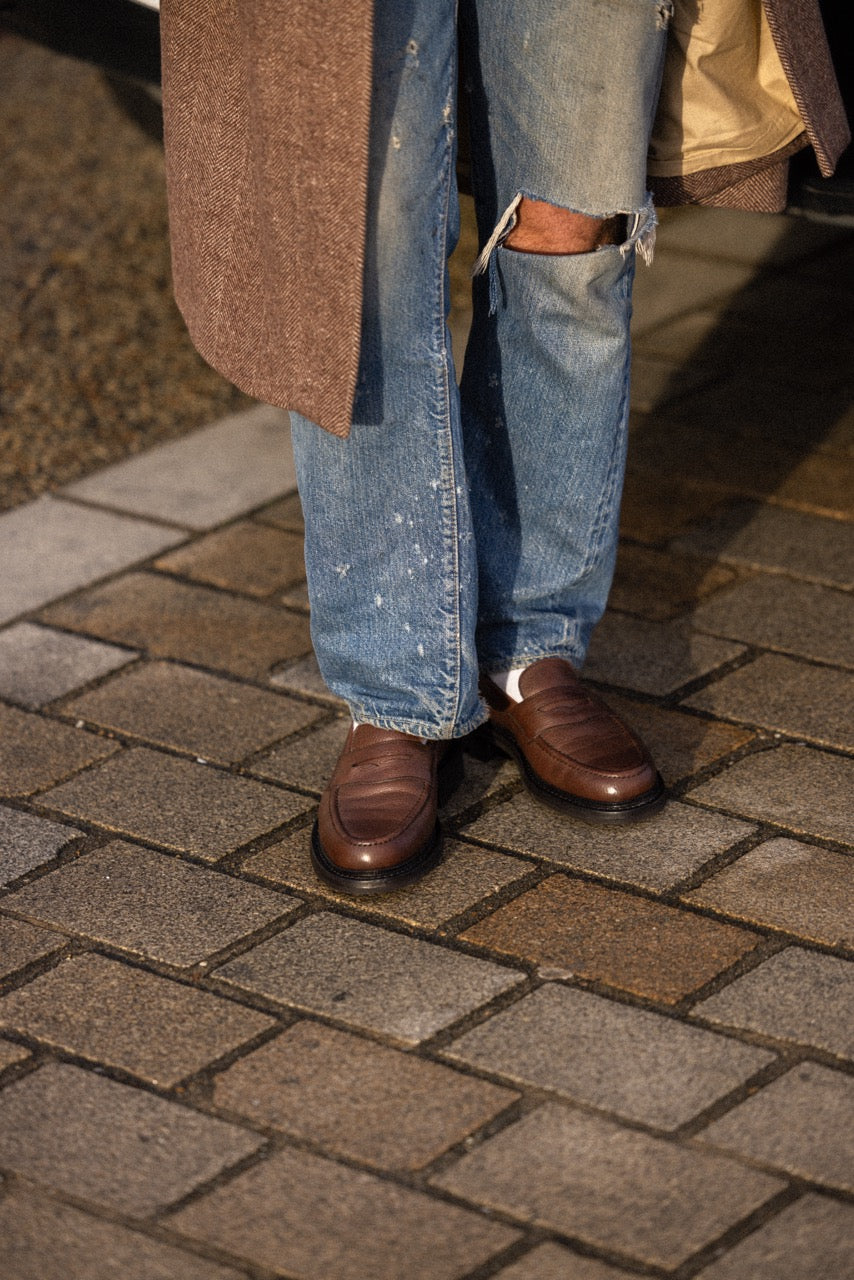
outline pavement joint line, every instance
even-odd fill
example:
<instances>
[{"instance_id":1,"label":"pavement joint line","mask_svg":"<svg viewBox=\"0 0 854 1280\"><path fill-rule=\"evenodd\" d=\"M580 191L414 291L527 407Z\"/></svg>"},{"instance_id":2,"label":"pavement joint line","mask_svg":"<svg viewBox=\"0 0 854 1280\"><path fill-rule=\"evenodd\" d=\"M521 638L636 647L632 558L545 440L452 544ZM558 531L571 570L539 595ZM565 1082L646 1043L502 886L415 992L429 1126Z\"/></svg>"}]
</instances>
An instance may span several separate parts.
<instances>
[{"instance_id":1,"label":"pavement joint line","mask_svg":"<svg viewBox=\"0 0 854 1280\"><path fill-rule=\"evenodd\" d=\"M832 849L848 855L854 852L854 845L844 841L839 841L781 823L775 823L771 818L763 817L761 821L768 833L766 838L784 836L802 843L814 844L819 847ZM706 812L725 815L740 821L755 822L760 821L721 804L716 805L696 798L689 791L683 795L678 796L679 801ZM693 787L699 786L705 779L695 779L691 782ZM806 742L797 745L809 746L811 750L819 750ZM839 752L825 752L825 754L839 755ZM843 754L842 759L851 759ZM756 754L749 752L745 754Z\"/></svg>"},{"instance_id":2,"label":"pavement joint line","mask_svg":"<svg viewBox=\"0 0 854 1280\"><path fill-rule=\"evenodd\" d=\"M187 533L188 537L197 533L192 527L177 521L167 519L157 515L147 515L118 505L92 499L63 490L55 490L50 492L51 499L89 510L99 511L118 517L160 526L168 530ZM187 544L181 543L173 547L169 547L170 552ZM31 504L20 504L24 507Z\"/></svg>"},{"instance_id":3,"label":"pavement joint line","mask_svg":"<svg viewBox=\"0 0 854 1280\"><path fill-rule=\"evenodd\" d=\"M758 923L714 907L695 903L691 905L700 908L698 914L705 915L711 919L744 927L746 922L753 931L765 933L770 937L776 936L788 944L794 944L821 954L836 956L843 959L854 959L854 949L842 943L828 944L818 940L805 938L792 930L766 922Z\"/></svg>"},{"instance_id":4,"label":"pavement joint line","mask_svg":"<svg viewBox=\"0 0 854 1280\"><path fill-rule=\"evenodd\" d=\"M694 914L702 915L706 912L699 904L683 902L681 897L677 896L675 886L661 890L601 872L551 861L536 855L513 849L494 841L487 842L465 832L454 837L458 841L489 850L506 853L518 859L531 862L533 869L542 871L537 883L556 875L618 891L656 903L693 909ZM518 881L502 888L505 903L523 895L524 889L518 888ZM735 847L739 849L739 853L731 859L727 859L725 865L741 856L742 839ZM723 856L729 853L729 849L717 856ZM717 857L708 861L717 863Z\"/></svg>"},{"instance_id":5,"label":"pavement joint line","mask_svg":"<svg viewBox=\"0 0 854 1280\"><path fill-rule=\"evenodd\" d=\"M693 1280L708 1264L727 1252L732 1247L778 1216L783 1211L802 1197L804 1189L793 1183L782 1189L752 1212L721 1233L716 1240L710 1242L695 1253L670 1275L672 1280Z\"/></svg>"},{"instance_id":6,"label":"pavement joint line","mask_svg":"<svg viewBox=\"0 0 854 1280\"><path fill-rule=\"evenodd\" d=\"M284 593L300 586L304 579L295 583L289 588L275 588L264 596L256 593L241 592L238 588L177 572L165 567L157 567L152 563L147 562L142 571L149 572L161 578L178 582L185 586L204 589L232 599L244 602L249 601L279 609L288 614L295 614L301 617L305 616L305 608L288 603L283 598ZM308 655L309 651L302 655L293 660L298 662ZM210 532L219 532L218 528ZM158 557L151 557L152 561Z\"/></svg>"},{"instance_id":7,"label":"pavement joint line","mask_svg":"<svg viewBox=\"0 0 854 1280\"><path fill-rule=\"evenodd\" d=\"M48 721L62 723L106 740L119 743L122 748L129 749L143 747L171 757L186 760L231 776L248 777L265 785L315 799L319 793L306 787L254 772L239 759L229 763L211 756L201 756L194 750L178 746L85 718L69 710L47 707L25 709L30 713ZM259 750L267 752L297 737L293 735L285 734ZM68 696L75 698L82 693L81 689ZM49 786L59 785L61 779ZM104 763L96 760L93 764Z\"/></svg>"},{"instance_id":8,"label":"pavement joint line","mask_svg":"<svg viewBox=\"0 0 854 1280\"><path fill-rule=\"evenodd\" d=\"M711 877L735 863L745 854L766 841L773 833L765 831L762 824L757 823L755 829L723 850L713 855L689 874L669 886L662 894L662 900L673 905L681 905L684 895L698 887ZM694 809L701 807L693 804Z\"/></svg>"}]
</instances>

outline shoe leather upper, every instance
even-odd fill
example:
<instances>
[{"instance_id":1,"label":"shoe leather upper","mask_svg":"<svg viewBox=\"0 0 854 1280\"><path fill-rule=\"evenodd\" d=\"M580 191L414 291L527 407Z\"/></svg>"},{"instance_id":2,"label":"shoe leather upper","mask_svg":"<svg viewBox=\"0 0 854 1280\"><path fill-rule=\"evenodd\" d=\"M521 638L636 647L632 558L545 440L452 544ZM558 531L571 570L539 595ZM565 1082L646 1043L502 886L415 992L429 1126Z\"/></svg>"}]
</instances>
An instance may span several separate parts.
<instances>
[{"instance_id":1,"label":"shoe leather upper","mask_svg":"<svg viewBox=\"0 0 854 1280\"><path fill-rule=\"evenodd\" d=\"M533 771L547 784L571 795L598 802L617 803L631 800L654 787L658 781L657 770L644 744L614 712L595 694L583 685L567 659L545 658L526 668L519 680L522 702L516 703L486 677L481 688L489 707L492 722L511 735Z\"/></svg>"},{"instance_id":2,"label":"shoe leather upper","mask_svg":"<svg viewBox=\"0 0 854 1280\"><path fill-rule=\"evenodd\" d=\"M324 853L339 869L363 872L397 867L424 848L434 836L437 818L437 768L443 743L422 741L414 736L363 724L352 728L320 803L318 814L318 833Z\"/></svg>"}]
</instances>

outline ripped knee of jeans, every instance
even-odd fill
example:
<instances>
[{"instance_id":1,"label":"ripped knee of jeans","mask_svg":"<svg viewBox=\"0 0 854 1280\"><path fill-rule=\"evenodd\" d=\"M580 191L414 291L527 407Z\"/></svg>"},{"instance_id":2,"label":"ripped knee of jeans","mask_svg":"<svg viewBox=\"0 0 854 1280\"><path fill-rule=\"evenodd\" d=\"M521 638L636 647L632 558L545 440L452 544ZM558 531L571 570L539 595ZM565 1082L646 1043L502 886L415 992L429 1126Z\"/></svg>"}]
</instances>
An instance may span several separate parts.
<instances>
[{"instance_id":1,"label":"ripped knee of jeans","mask_svg":"<svg viewBox=\"0 0 854 1280\"><path fill-rule=\"evenodd\" d=\"M640 209L610 211L592 214L553 204L519 191L503 212L473 267L472 276L488 272L490 287L490 315L497 310L498 290L494 252L500 246L522 253L568 255L585 254L617 246L624 257L637 250L648 265L652 261L657 220L650 195Z\"/></svg>"}]
</instances>

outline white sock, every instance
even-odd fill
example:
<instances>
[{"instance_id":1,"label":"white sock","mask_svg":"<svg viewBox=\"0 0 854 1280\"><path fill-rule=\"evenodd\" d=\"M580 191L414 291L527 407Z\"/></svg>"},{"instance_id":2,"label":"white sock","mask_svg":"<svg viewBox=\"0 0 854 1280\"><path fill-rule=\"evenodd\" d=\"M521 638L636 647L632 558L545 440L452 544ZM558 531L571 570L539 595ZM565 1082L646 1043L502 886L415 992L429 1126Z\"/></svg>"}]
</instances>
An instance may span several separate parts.
<instances>
[{"instance_id":1,"label":"white sock","mask_svg":"<svg viewBox=\"0 0 854 1280\"><path fill-rule=\"evenodd\" d=\"M489 677L493 683L505 692L514 702L522 702L522 695L519 688L519 679L525 668L517 667L512 669L489 673Z\"/></svg>"}]
</instances>

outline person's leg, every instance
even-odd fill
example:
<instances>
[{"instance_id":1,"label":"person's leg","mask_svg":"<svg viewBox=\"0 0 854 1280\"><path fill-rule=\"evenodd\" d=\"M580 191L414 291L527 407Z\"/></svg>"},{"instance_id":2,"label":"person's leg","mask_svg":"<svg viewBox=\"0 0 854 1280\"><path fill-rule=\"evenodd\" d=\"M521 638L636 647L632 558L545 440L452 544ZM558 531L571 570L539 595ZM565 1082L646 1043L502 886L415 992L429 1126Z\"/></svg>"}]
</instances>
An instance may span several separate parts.
<instances>
[{"instance_id":1,"label":"person's leg","mask_svg":"<svg viewBox=\"0 0 854 1280\"><path fill-rule=\"evenodd\" d=\"M526 781L540 798L598 821L627 821L653 812L663 801L663 787L643 744L578 682L573 669L583 662L590 633L604 610L615 561L628 412L629 322L635 251L650 249L655 220L644 183L647 140L658 88L669 4L639 0L461 0L472 127L473 178L483 252L474 291L474 319L461 385L464 436L479 565L478 657L485 674L526 669L509 697L488 678L483 685L496 735L517 755Z\"/></svg>"},{"instance_id":2,"label":"person's leg","mask_svg":"<svg viewBox=\"0 0 854 1280\"><path fill-rule=\"evenodd\" d=\"M459 234L455 171L456 47L454 0L377 0L369 217L360 375L350 438L342 442L292 414L298 482L306 517L306 559L315 650L326 683L348 702L356 721L432 739L461 737L485 718L478 700L474 634L477 587L475 553L460 436L459 403L446 320L448 305L447 259Z\"/></svg>"},{"instance_id":3,"label":"person's leg","mask_svg":"<svg viewBox=\"0 0 854 1280\"><path fill-rule=\"evenodd\" d=\"M437 807L442 741L464 735L484 719L474 642L477 590L475 550L460 436L459 402L446 323L448 304L447 258L459 234L455 171L456 40L454 0L377 0L367 253L359 383L349 440L338 440L292 414L298 482L306 519L306 561L315 650L327 684L347 701L356 722L321 800L312 840L312 860L317 874L343 891L356 894L381 892L410 883L428 871L440 853Z\"/></svg>"},{"instance_id":4,"label":"person's leg","mask_svg":"<svg viewBox=\"0 0 854 1280\"><path fill-rule=\"evenodd\" d=\"M655 220L645 188L645 156L663 58L667 4L641 0L462 0L461 10L472 132L473 181L482 242L499 241L484 253L485 271L475 279L473 324L461 384L463 427L477 544L480 587L477 645L481 667L488 671L526 665L538 657L559 654L581 664L592 628L604 609L614 565L628 410L629 323L635 247L650 240Z\"/></svg>"}]
</instances>

